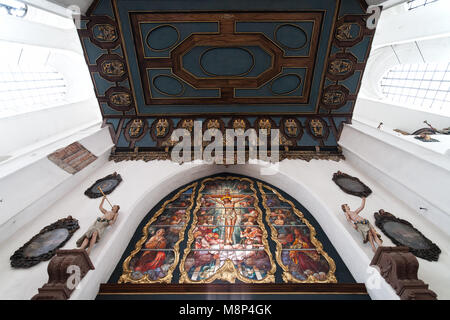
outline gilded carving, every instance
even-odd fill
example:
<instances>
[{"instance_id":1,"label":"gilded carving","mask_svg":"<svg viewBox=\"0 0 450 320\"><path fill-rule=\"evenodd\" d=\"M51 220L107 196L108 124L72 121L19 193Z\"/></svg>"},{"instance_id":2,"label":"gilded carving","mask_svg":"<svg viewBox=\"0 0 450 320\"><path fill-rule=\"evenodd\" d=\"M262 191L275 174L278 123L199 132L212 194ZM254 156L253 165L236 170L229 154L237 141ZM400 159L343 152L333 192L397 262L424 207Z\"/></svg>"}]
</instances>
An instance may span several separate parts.
<instances>
[{"instance_id":1,"label":"gilded carving","mask_svg":"<svg viewBox=\"0 0 450 320\"><path fill-rule=\"evenodd\" d=\"M282 134L280 136L280 145L285 146L293 146L295 145L294 141L291 140L287 138Z\"/></svg>"},{"instance_id":2,"label":"gilded carving","mask_svg":"<svg viewBox=\"0 0 450 320\"><path fill-rule=\"evenodd\" d=\"M160 138L164 137L168 134L169 130L169 123L167 119L163 118L158 120L155 126L156 132L156 136Z\"/></svg>"},{"instance_id":3,"label":"gilded carving","mask_svg":"<svg viewBox=\"0 0 450 320\"><path fill-rule=\"evenodd\" d=\"M263 129L267 130L267 134L270 134L271 127L271 123L270 119L266 118L263 118L259 120L258 125L259 129Z\"/></svg>"},{"instance_id":4,"label":"gilded carving","mask_svg":"<svg viewBox=\"0 0 450 320\"><path fill-rule=\"evenodd\" d=\"M117 33L115 27L109 24L100 24L102 25L98 25L94 26L94 36L98 41L107 42L112 42L116 40L118 38Z\"/></svg>"},{"instance_id":5,"label":"gilded carving","mask_svg":"<svg viewBox=\"0 0 450 320\"><path fill-rule=\"evenodd\" d=\"M131 105L132 101L131 100L131 96L129 93L123 92L117 92L112 94L111 94L109 99L111 103L112 104L116 106L127 106Z\"/></svg>"},{"instance_id":6,"label":"gilded carving","mask_svg":"<svg viewBox=\"0 0 450 320\"><path fill-rule=\"evenodd\" d=\"M299 131L298 125L296 120L292 118L291 118L284 120L284 126L286 135L287 135L290 137L295 137L298 135Z\"/></svg>"},{"instance_id":7,"label":"gilded carving","mask_svg":"<svg viewBox=\"0 0 450 320\"><path fill-rule=\"evenodd\" d=\"M345 102L346 96L344 92L337 90L333 90L331 91L325 92L322 99L324 104L329 105L337 105L341 104Z\"/></svg>"},{"instance_id":8,"label":"gilded carving","mask_svg":"<svg viewBox=\"0 0 450 320\"><path fill-rule=\"evenodd\" d=\"M111 76L122 76L125 72L125 67L123 62L118 60L113 60L111 61L104 61L101 65L101 67L102 73Z\"/></svg>"},{"instance_id":9,"label":"gilded carving","mask_svg":"<svg viewBox=\"0 0 450 320\"><path fill-rule=\"evenodd\" d=\"M330 73L334 75L339 75L347 73L351 71L353 66L351 61L343 59L337 59L333 61L332 61L330 65L329 72Z\"/></svg>"},{"instance_id":10,"label":"gilded carving","mask_svg":"<svg viewBox=\"0 0 450 320\"><path fill-rule=\"evenodd\" d=\"M299 151L290 150L286 151L280 151L280 161L287 159L297 159L309 162L309 161L314 160L329 160L338 162L345 159L342 154L330 151ZM154 151L124 152L125 151L119 152L115 151L110 154L109 160L116 162L135 160L142 160L146 162L156 160L170 160L171 156L170 152L162 151ZM163 146L175 145L167 142L171 140L167 140L162 143ZM249 152L245 151L245 158L247 162L249 158ZM237 154L235 152L235 163L237 162L236 158ZM226 158L224 157L224 162L226 162ZM193 161L193 157L190 159Z\"/></svg>"},{"instance_id":11,"label":"gilded carving","mask_svg":"<svg viewBox=\"0 0 450 320\"><path fill-rule=\"evenodd\" d=\"M323 136L324 132L324 126L321 120L317 119L311 119L310 122L310 127L312 132L314 136L319 137Z\"/></svg>"},{"instance_id":12,"label":"gilded carving","mask_svg":"<svg viewBox=\"0 0 450 320\"><path fill-rule=\"evenodd\" d=\"M129 128L129 135L131 138L135 138L139 136L141 133L144 126L144 122L140 119L134 119L131 124Z\"/></svg>"},{"instance_id":13,"label":"gilded carving","mask_svg":"<svg viewBox=\"0 0 450 320\"><path fill-rule=\"evenodd\" d=\"M183 120L182 121L181 128L188 130L191 134L192 133L194 125L194 120L192 119L185 119Z\"/></svg>"},{"instance_id":14,"label":"gilded carving","mask_svg":"<svg viewBox=\"0 0 450 320\"><path fill-rule=\"evenodd\" d=\"M237 130L240 129L244 130L245 132L246 126L244 119L235 119L233 122L233 129Z\"/></svg>"},{"instance_id":15,"label":"gilded carving","mask_svg":"<svg viewBox=\"0 0 450 320\"><path fill-rule=\"evenodd\" d=\"M336 38L341 41L346 41L353 40L354 38L351 34L352 23L346 23L337 28Z\"/></svg>"},{"instance_id":16,"label":"gilded carving","mask_svg":"<svg viewBox=\"0 0 450 320\"><path fill-rule=\"evenodd\" d=\"M207 125L207 129L219 129L220 131L220 123L218 119L210 119L209 121L208 119Z\"/></svg>"}]
</instances>

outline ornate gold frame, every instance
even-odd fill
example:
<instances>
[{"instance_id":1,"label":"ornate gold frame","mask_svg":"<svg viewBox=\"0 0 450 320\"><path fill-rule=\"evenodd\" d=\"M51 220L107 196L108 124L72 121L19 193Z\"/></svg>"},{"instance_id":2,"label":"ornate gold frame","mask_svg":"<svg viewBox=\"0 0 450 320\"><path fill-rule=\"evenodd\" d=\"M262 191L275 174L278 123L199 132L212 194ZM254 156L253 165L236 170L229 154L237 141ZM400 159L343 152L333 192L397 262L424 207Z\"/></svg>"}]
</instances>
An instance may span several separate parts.
<instances>
[{"instance_id":1,"label":"ornate gold frame","mask_svg":"<svg viewBox=\"0 0 450 320\"><path fill-rule=\"evenodd\" d=\"M160 209L156 212L150 220L143 228L143 235L140 240L136 243L135 248L127 258L123 261L123 272L118 282L119 283L131 283L135 284L152 283L170 283L172 279L173 273L179 262L179 245L184 239L185 231L190 220L191 212L194 202L195 194L198 183L196 182L184 188L170 199L164 202ZM175 258L173 264L169 269L166 276L157 280L150 280L147 273L140 279L136 280L131 277L133 271L128 267L131 260L141 249L148 237L148 229L164 211L168 204L176 200L187 190L192 188L193 190L190 199L191 203L186 210L186 216L187 218L182 229L179 233L179 238L173 248Z\"/></svg>"},{"instance_id":2,"label":"ornate gold frame","mask_svg":"<svg viewBox=\"0 0 450 320\"><path fill-rule=\"evenodd\" d=\"M180 264L180 278L179 283L197 283L201 284L210 283L218 279L234 283L236 279L237 279L245 283L275 283L275 277L276 265L274 262L268 244L268 234L262 219L262 211L260 207L256 189L252 180L246 178L234 177L215 177L213 178L207 178L201 181L201 185L197 197L197 204L194 210L192 225L188 234L188 241L183 258ZM189 277L187 272L184 267L186 258L191 251L191 247L194 241L194 230L197 226L198 219L197 214L201 206L201 197L203 196L202 192L205 187L205 183L217 180L235 180L248 182L255 198L255 208L258 212L258 225L260 226L263 233L262 241L271 263L271 268L265 278L261 280L252 280L242 276L238 270L236 270L232 261L228 259L216 272L213 276L207 279L196 281L192 281Z\"/></svg>"},{"instance_id":3,"label":"ornate gold frame","mask_svg":"<svg viewBox=\"0 0 450 320\"><path fill-rule=\"evenodd\" d=\"M257 184L263 200L263 205L266 211L266 221L271 229L271 238L276 244L276 260L283 270L283 278L284 282L305 283L337 283L337 280L335 276L336 266L334 261L323 249L322 243L315 238L316 233L315 229L304 216L302 212L296 208L294 204L289 200L285 199L278 191L265 184L258 181ZM311 275L308 276L307 280L302 281L292 276L288 269L282 262L281 256L282 250L282 244L277 240L278 233L276 229L270 221L269 216L270 208L266 205L267 197L264 188L268 189L276 195L280 201L288 203L291 207L293 211L303 222L310 230L310 240L320 254L325 258L329 265L329 271L326 280L321 281L315 278Z\"/></svg>"}]
</instances>

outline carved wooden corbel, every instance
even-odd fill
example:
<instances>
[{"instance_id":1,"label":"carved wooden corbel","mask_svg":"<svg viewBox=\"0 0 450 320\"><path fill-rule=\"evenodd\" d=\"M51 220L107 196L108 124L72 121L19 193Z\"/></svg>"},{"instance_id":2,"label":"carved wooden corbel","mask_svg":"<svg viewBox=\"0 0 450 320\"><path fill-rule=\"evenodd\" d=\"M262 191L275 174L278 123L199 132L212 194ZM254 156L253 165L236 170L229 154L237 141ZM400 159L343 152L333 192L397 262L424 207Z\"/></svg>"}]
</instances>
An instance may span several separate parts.
<instances>
[{"instance_id":1,"label":"carved wooden corbel","mask_svg":"<svg viewBox=\"0 0 450 320\"><path fill-rule=\"evenodd\" d=\"M370 265L378 267L381 275L392 287L400 297L401 300L437 300L437 294L434 292L428 289L428 284L425 283L417 277L419 263L416 257L409 251L407 247L379 247L376 252L372 260Z\"/></svg>"},{"instance_id":2,"label":"carved wooden corbel","mask_svg":"<svg viewBox=\"0 0 450 320\"><path fill-rule=\"evenodd\" d=\"M47 270L49 277L48 282L38 289L39 293L32 297L32 300L67 300L75 289L79 281L84 278L88 271L95 269L86 251L82 249L74 249L72 250L58 250L55 255L49 263Z\"/></svg>"}]
</instances>

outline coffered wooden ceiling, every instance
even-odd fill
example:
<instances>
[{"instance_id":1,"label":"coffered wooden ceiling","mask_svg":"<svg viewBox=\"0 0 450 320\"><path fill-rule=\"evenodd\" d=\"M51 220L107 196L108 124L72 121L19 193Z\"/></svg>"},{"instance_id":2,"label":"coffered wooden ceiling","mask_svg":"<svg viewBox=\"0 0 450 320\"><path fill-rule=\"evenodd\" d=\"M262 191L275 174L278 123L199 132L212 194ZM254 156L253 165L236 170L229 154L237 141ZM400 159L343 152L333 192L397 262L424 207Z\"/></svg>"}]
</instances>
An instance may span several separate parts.
<instances>
[{"instance_id":1,"label":"coffered wooden ceiling","mask_svg":"<svg viewBox=\"0 0 450 320\"><path fill-rule=\"evenodd\" d=\"M134 150L149 151L168 151L170 135L174 128L191 129L194 120L203 120L205 128L279 128L282 134L281 141L285 151L320 150L339 154L337 142L344 123L350 123L354 106L374 32L366 27L366 3L361 0L288 0L168 1L98 0L93 3L84 18L80 35L105 123L110 126L117 152Z\"/></svg>"}]
</instances>

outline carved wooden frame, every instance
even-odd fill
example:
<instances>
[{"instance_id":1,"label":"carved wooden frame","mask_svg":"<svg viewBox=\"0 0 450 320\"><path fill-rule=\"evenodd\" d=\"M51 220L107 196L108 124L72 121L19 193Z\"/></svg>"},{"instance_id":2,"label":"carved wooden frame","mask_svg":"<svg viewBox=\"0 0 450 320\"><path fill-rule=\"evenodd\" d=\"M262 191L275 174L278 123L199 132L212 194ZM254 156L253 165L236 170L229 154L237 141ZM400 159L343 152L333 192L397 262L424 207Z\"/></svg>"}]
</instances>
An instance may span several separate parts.
<instances>
[{"instance_id":1,"label":"carved wooden frame","mask_svg":"<svg viewBox=\"0 0 450 320\"><path fill-rule=\"evenodd\" d=\"M409 222L405 220L398 218L390 213L381 210L374 213L375 221L376 226L397 246L401 246L408 247L409 251L417 257L430 261L438 261L439 255L441 251L439 247L425 236L418 230ZM416 249L408 246L398 240L393 236L385 230L384 225L387 222L395 222L406 225L414 230L418 234L422 237L425 242L429 245L429 249Z\"/></svg>"},{"instance_id":2,"label":"carved wooden frame","mask_svg":"<svg viewBox=\"0 0 450 320\"><path fill-rule=\"evenodd\" d=\"M332 180L338 185L340 189L346 193L359 197L368 197L372 192L372 190L367 186L359 179L355 177L349 175L340 171L339 171L335 173L334 172ZM339 178L346 178L354 181L362 185L364 189L364 191L360 192L356 192L347 188L339 183Z\"/></svg>"},{"instance_id":3,"label":"carved wooden frame","mask_svg":"<svg viewBox=\"0 0 450 320\"><path fill-rule=\"evenodd\" d=\"M13 268L29 268L41 262L42 261L46 261L50 259L55 255L57 250L65 245L65 244L72 236L75 231L79 229L78 220L69 216L59 220L43 228L39 233L34 236L20 248L14 252L14 253L10 258L10 263ZM31 257L25 256L24 252L27 247L36 239L40 236L46 233L60 228L64 228L68 230L69 233L65 240L59 244L56 248L45 253L35 257Z\"/></svg>"},{"instance_id":4,"label":"carved wooden frame","mask_svg":"<svg viewBox=\"0 0 450 320\"><path fill-rule=\"evenodd\" d=\"M97 193L92 190L93 189L95 185L104 181L111 180L117 180L118 182L116 186L110 190L103 191L105 195L112 193L122 181L121 175L116 173L118 172L114 172L114 173L104 177L104 178L99 179L95 182L86 190L84 194L90 198L93 199L97 198L102 197L102 194Z\"/></svg>"}]
</instances>

